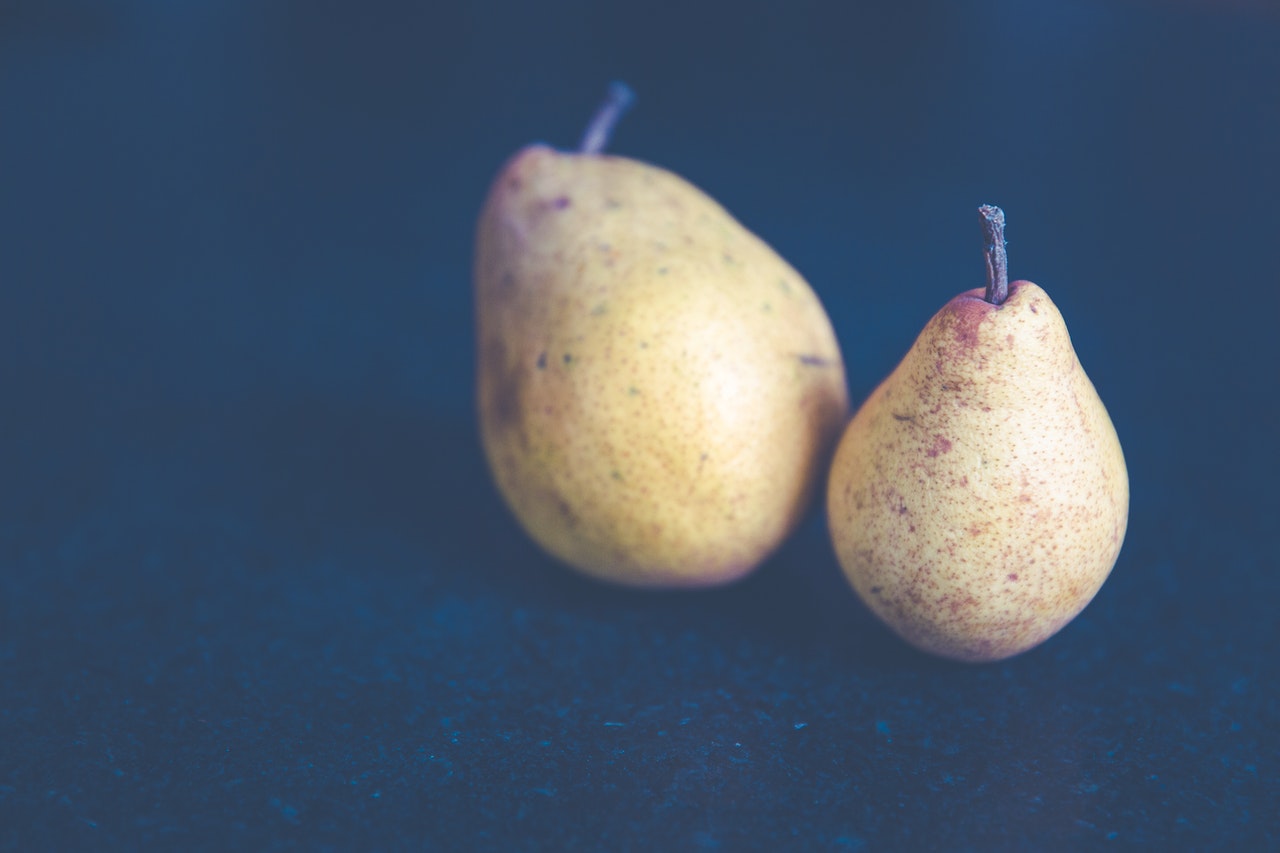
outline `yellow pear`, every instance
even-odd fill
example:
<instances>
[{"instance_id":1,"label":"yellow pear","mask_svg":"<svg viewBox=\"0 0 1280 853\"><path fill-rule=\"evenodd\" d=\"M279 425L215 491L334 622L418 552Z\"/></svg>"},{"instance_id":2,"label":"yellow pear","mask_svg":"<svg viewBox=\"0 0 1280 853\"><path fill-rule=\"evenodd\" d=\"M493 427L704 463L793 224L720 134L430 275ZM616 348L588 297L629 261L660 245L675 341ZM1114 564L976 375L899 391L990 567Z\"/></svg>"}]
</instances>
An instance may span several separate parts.
<instances>
[{"instance_id":1,"label":"yellow pear","mask_svg":"<svg viewBox=\"0 0 1280 853\"><path fill-rule=\"evenodd\" d=\"M734 581L761 563L798 524L818 486L849 410L843 362L828 317L809 285L793 268L709 197L674 173L600 150L629 93L616 87L575 153L533 144L514 154L495 179L478 224L475 260L479 417L483 447L498 489L524 528L549 553L589 576L632 586L699 587Z\"/></svg>"},{"instance_id":2,"label":"yellow pear","mask_svg":"<svg viewBox=\"0 0 1280 853\"><path fill-rule=\"evenodd\" d=\"M1078 361L1063 318L1044 290L1029 281L1007 282L1001 210L986 205L981 209L987 238L988 286L957 295L931 319L902 361L856 413L839 443L828 480L828 521L837 556L854 589L873 612L904 639L926 652L965 661L995 661L1028 650L1055 634L1088 604L1114 567L1126 530L1129 494L1126 468L1118 437L1097 392Z\"/></svg>"}]
</instances>

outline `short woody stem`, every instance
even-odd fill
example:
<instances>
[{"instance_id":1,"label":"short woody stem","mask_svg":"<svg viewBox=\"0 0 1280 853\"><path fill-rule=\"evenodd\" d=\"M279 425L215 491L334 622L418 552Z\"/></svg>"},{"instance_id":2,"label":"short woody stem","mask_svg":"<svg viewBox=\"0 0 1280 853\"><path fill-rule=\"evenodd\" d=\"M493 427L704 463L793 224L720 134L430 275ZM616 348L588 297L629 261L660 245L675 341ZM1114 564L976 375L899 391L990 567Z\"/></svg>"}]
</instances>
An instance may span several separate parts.
<instances>
[{"instance_id":1,"label":"short woody stem","mask_svg":"<svg viewBox=\"0 0 1280 853\"><path fill-rule=\"evenodd\" d=\"M1008 293L1008 271L1006 245L1004 237L1005 217L1004 213L999 207L992 205L984 205L979 208L984 242L984 253L987 274L985 300L993 305L1000 305L1006 300Z\"/></svg>"}]
</instances>

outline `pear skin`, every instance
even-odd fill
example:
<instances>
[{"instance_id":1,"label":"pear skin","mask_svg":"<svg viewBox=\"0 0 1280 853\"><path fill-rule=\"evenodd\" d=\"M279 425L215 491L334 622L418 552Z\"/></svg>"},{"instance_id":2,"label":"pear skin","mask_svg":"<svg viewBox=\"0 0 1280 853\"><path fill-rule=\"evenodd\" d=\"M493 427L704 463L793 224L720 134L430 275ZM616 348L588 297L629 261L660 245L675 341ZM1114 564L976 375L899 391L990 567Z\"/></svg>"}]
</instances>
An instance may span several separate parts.
<instances>
[{"instance_id":1,"label":"pear skin","mask_svg":"<svg viewBox=\"0 0 1280 853\"><path fill-rule=\"evenodd\" d=\"M479 417L483 448L500 493L526 531L544 550L589 576L630 586L701 587L733 581L760 564L798 524L823 475L849 409L843 362L829 319L811 288L795 270L702 191L666 170L627 158L532 145L516 153L495 179L478 224L475 257Z\"/></svg>"},{"instance_id":2,"label":"pear skin","mask_svg":"<svg viewBox=\"0 0 1280 853\"><path fill-rule=\"evenodd\" d=\"M838 445L828 484L828 521L838 559L856 592L875 614L904 639L926 652L963 661L992 661L1018 654L1045 641L1075 617L1097 593L1117 560L1126 531L1129 492L1126 468L1119 440L1101 399L1079 363L1062 316L1044 290L1029 281L1012 282L1002 304L991 304L982 288L955 296L931 319L903 360L855 414Z\"/></svg>"}]
</instances>

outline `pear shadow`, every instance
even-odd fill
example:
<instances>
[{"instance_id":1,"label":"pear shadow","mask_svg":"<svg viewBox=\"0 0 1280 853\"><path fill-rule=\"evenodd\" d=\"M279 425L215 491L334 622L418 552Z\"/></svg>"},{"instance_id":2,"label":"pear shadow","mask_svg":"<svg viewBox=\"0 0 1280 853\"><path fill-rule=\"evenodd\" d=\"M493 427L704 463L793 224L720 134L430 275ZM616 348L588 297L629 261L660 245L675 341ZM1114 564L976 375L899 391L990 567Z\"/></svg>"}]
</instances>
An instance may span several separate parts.
<instances>
[{"instance_id":1,"label":"pear shadow","mask_svg":"<svg viewBox=\"0 0 1280 853\"><path fill-rule=\"evenodd\" d=\"M783 653L806 659L824 659L837 669L863 674L947 666L944 662L921 653L901 640L866 607L848 583L831 547L821 499L814 502L799 528L757 570L737 584L710 593L706 608L736 633L764 641Z\"/></svg>"},{"instance_id":2,"label":"pear shadow","mask_svg":"<svg viewBox=\"0 0 1280 853\"><path fill-rule=\"evenodd\" d=\"M517 564L537 575L558 575L552 562L527 543L492 486L473 422L386 401L350 401L310 397L279 401L262 401L235 440L242 453L238 486L253 495L259 517L271 532L310 552L331 548L337 540L363 541L375 536L400 544L404 559L379 561L369 569L384 572L444 571L469 584L507 583L518 574L507 567Z\"/></svg>"},{"instance_id":3,"label":"pear shadow","mask_svg":"<svg viewBox=\"0 0 1280 853\"><path fill-rule=\"evenodd\" d=\"M905 644L876 619L848 586L831 548L818 500L799 528L757 571L726 587L694 591L647 591L614 586L581 576L542 552L517 524L495 489L481 450L475 422L383 401L350 402L309 397L262 402L237 442L244 452L241 488L253 493L263 523L293 550L315 558L377 538L399 544L392 560L370 556L362 571L431 577L431 586L464 595L496 596L514 608L546 608L599 619L633 620L672 632L698 631L714 642L730 644L745 639L790 656L827 659L838 667L860 672L927 668L939 664Z\"/></svg>"}]
</instances>

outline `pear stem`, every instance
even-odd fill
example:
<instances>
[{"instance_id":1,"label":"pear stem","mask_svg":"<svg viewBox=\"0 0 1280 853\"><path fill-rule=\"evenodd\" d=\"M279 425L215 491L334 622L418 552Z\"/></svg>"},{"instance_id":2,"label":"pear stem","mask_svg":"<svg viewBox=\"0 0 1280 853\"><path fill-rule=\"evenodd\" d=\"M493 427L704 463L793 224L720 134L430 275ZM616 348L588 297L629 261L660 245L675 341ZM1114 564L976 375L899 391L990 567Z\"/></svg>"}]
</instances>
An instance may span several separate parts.
<instances>
[{"instance_id":1,"label":"pear stem","mask_svg":"<svg viewBox=\"0 0 1280 853\"><path fill-rule=\"evenodd\" d=\"M586 154L598 154L602 153L618 121L634 101L634 92L624 83L616 81L611 83L604 101L600 106L586 129L579 148L580 152Z\"/></svg>"},{"instance_id":2,"label":"pear stem","mask_svg":"<svg viewBox=\"0 0 1280 853\"><path fill-rule=\"evenodd\" d=\"M1008 266L1006 244L1004 237L1005 217L1004 213L999 207L992 205L983 205L979 208L984 242L984 254L986 265L986 284L985 301L998 306L1003 304L1008 295Z\"/></svg>"}]
</instances>

